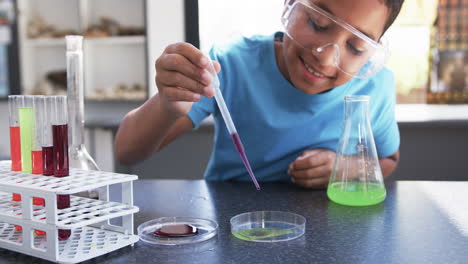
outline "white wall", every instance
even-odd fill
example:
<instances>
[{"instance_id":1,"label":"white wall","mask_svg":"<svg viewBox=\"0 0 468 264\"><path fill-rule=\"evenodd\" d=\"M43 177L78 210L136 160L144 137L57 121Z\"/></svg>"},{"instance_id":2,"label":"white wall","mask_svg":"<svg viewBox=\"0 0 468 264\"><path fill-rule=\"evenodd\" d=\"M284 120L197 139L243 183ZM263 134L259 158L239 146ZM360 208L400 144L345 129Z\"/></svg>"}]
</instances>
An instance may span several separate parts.
<instances>
[{"instance_id":1,"label":"white wall","mask_svg":"<svg viewBox=\"0 0 468 264\"><path fill-rule=\"evenodd\" d=\"M148 81L151 96L156 92L156 88L154 80L155 76L154 64L157 57L159 57L167 45L173 43L183 41L185 40L184 17L184 0L178 0L162 1L160 0L147 0L147 16L148 52L148 64L149 68L148 75Z\"/></svg>"}]
</instances>

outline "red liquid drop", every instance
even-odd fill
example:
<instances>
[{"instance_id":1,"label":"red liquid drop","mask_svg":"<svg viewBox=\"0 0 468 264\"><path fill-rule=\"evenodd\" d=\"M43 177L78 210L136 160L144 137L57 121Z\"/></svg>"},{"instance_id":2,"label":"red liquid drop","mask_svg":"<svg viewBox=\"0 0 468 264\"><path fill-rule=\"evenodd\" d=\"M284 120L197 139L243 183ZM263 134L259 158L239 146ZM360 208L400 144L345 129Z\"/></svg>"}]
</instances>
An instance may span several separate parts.
<instances>
[{"instance_id":1,"label":"red liquid drop","mask_svg":"<svg viewBox=\"0 0 468 264\"><path fill-rule=\"evenodd\" d=\"M260 187L254 175L246 155L245 152L243 145L237 132L233 134L231 134L231 138L235 146L236 150L240 155L243 162L251 178L255 185L257 190L260 190Z\"/></svg>"},{"instance_id":2,"label":"red liquid drop","mask_svg":"<svg viewBox=\"0 0 468 264\"><path fill-rule=\"evenodd\" d=\"M156 230L153 234L160 237L173 237L171 238L184 237L193 236L197 234L198 234L198 229L195 227L191 225L185 224L175 224L171 225L167 225L160 228Z\"/></svg>"},{"instance_id":3,"label":"red liquid drop","mask_svg":"<svg viewBox=\"0 0 468 264\"><path fill-rule=\"evenodd\" d=\"M43 175L48 176L54 175L54 157L53 146L48 146L46 147L42 147L42 151L43 169Z\"/></svg>"},{"instance_id":4,"label":"red liquid drop","mask_svg":"<svg viewBox=\"0 0 468 264\"><path fill-rule=\"evenodd\" d=\"M11 162L12 160L11 166L11 170L14 171L21 171L22 167L21 166L21 153L20 132L20 127L10 127L10 144Z\"/></svg>"}]
</instances>

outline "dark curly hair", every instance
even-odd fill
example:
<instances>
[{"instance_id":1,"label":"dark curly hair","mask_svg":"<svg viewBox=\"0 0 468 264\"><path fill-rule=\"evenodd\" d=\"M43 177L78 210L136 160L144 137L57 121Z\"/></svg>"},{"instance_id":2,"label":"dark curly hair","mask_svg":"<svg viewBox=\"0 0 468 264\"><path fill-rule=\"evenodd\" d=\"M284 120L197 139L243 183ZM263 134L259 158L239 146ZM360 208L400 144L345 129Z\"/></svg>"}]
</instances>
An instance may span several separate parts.
<instances>
[{"instance_id":1,"label":"dark curly hair","mask_svg":"<svg viewBox=\"0 0 468 264\"><path fill-rule=\"evenodd\" d=\"M404 0L379 0L382 1L386 5L390 12L389 11L389 16L384 26L384 32L392 25L399 13L403 4Z\"/></svg>"}]
</instances>

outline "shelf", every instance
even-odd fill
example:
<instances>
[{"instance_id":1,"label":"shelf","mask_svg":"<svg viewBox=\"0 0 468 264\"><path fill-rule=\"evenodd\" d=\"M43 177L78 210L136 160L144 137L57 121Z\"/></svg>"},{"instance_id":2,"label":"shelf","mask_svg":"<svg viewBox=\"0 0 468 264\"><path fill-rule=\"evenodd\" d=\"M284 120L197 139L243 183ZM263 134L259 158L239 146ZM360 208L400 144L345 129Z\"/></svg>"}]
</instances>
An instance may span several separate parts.
<instances>
[{"instance_id":1,"label":"shelf","mask_svg":"<svg viewBox=\"0 0 468 264\"><path fill-rule=\"evenodd\" d=\"M122 45L141 44L145 44L145 36L119 36L115 37L90 38L84 38L85 45ZM25 39L26 45L34 47L62 47L66 44L64 38L38 38L36 39Z\"/></svg>"},{"instance_id":2,"label":"shelf","mask_svg":"<svg viewBox=\"0 0 468 264\"><path fill-rule=\"evenodd\" d=\"M137 235L126 235L121 233L89 227L73 229L70 238L64 241L58 241L58 253L59 255L57 260L40 253L47 251L47 245L45 236L35 236L33 243L39 257L62 263L75 263L84 261L116 250L136 243L139 239ZM0 223L0 246L4 248L20 252L26 254L30 254L30 251L25 250L19 246L23 243L22 232L15 229L13 225L6 223Z\"/></svg>"},{"instance_id":3,"label":"shelf","mask_svg":"<svg viewBox=\"0 0 468 264\"><path fill-rule=\"evenodd\" d=\"M71 168L69 174L69 176L61 178L50 176L37 175L19 172L14 172L10 171L10 161L0 161L0 191L13 192L23 189L39 191L46 193L65 194L72 194L109 185L137 180L139 178L135 175L131 175L97 171L89 171Z\"/></svg>"},{"instance_id":4,"label":"shelf","mask_svg":"<svg viewBox=\"0 0 468 264\"><path fill-rule=\"evenodd\" d=\"M94 38L85 38L85 43L87 44L106 45L110 45L137 44L144 44L145 42L145 36L120 36L116 37L112 37Z\"/></svg>"},{"instance_id":5,"label":"shelf","mask_svg":"<svg viewBox=\"0 0 468 264\"><path fill-rule=\"evenodd\" d=\"M59 46L57 47L65 46L65 39L63 38L42 38L40 39L26 39L25 42L26 45L34 47L52 47Z\"/></svg>"},{"instance_id":6,"label":"shelf","mask_svg":"<svg viewBox=\"0 0 468 264\"><path fill-rule=\"evenodd\" d=\"M139 211L138 207L120 203L96 200L81 197L71 196L70 207L65 209L58 209L57 212L58 217L56 227L63 229L73 229L101 222L113 218L135 213ZM0 218L8 218L9 222L14 222L21 219L21 202L16 202L11 200L11 194L0 194ZM44 207L40 206L34 206L32 221L38 223L46 224L46 215Z\"/></svg>"}]
</instances>

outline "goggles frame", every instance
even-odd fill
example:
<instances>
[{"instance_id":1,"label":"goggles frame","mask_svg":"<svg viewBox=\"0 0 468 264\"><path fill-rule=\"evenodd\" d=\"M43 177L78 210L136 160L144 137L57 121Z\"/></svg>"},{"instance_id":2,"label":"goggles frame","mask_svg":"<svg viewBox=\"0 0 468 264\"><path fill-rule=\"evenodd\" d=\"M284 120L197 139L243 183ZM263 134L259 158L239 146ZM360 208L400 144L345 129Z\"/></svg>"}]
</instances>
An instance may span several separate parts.
<instances>
[{"instance_id":1,"label":"goggles frame","mask_svg":"<svg viewBox=\"0 0 468 264\"><path fill-rule=\"evenodd\" d=\"M370 47L375 49L374 55L370 56L367 62L361 66L361 70L353 74L345 71L336 63L337 68L344 73L353 77L360 78L366 78L371 76L378 72L385 64L389 56L389 52L387 42L384 37L381 37L380 41L378 42L372 39L345 21L329 13L313 3L306 0L288 0L285 4L283 13L281 17L281 21L287 35L296 43L300 46L305 49L309 49L311 48L306 48L300 43L296 41L294 37L290 35L287 29L291 13L297 5L302 5L327 18L370 45ZM373 56L379 53L383 56L378 66L374 68L371 72L361 76L359 74L364 67L371 61Z\"/></svg>"}]
</instances>

